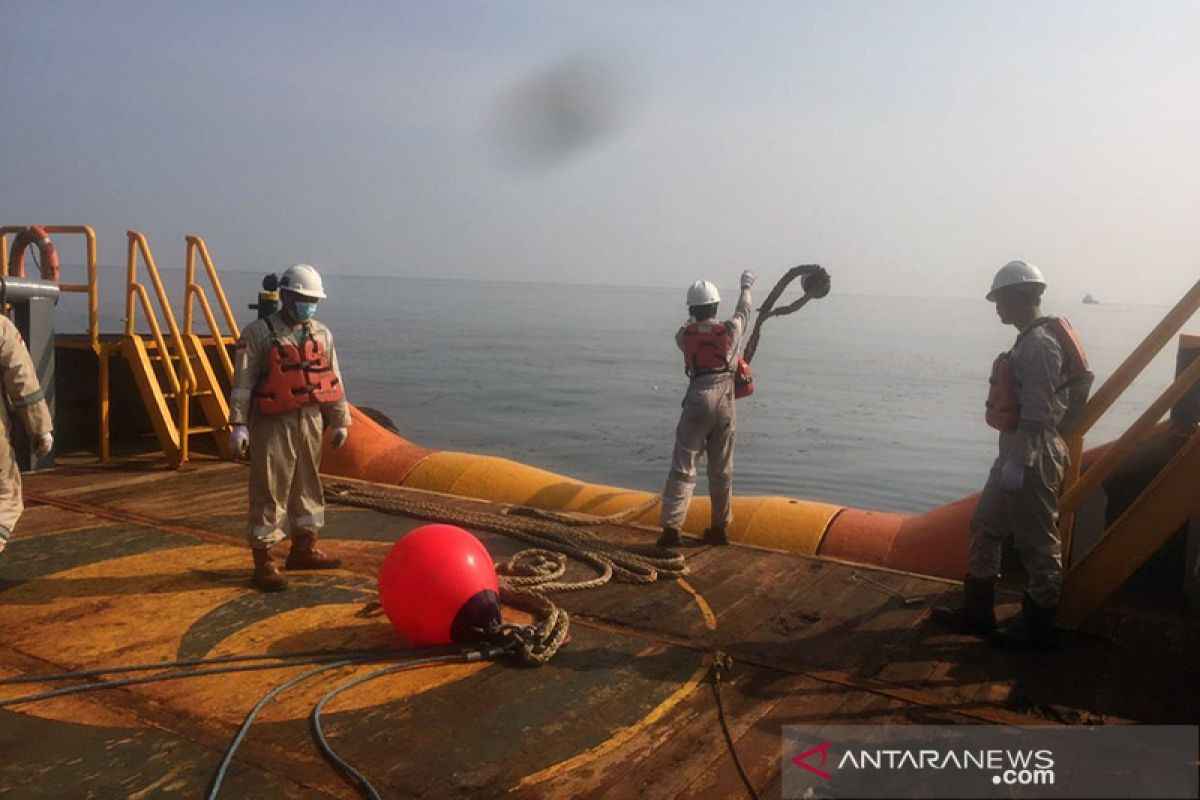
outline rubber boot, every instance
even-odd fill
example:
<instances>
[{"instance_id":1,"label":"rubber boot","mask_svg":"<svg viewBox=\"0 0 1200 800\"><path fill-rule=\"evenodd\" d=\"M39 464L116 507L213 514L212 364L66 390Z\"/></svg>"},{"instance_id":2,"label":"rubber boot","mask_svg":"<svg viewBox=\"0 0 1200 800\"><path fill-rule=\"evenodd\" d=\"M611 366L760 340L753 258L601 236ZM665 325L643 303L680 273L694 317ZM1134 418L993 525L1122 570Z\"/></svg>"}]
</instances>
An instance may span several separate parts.
<instances>
[{"instance_id":1,"label":"rubber boot","mask_svg":"<svg viewBox=\"0 0 1200 800\"><path fill-rule=\"evenodd\" d=\"M678 547L682 546L682 542L679 530L672 528L664 527L662 533L656 542L657 546L665 548Z\"/></svg>"},{"instance_id":2,"label":"rubber boot","mask_svg":"<svg viewBox=\"0 0 1200 800\"><path fill-rule=\"evenodd\" d=\"M288 582L280 573L275 559L269 548L253 548L252 552L255 568L251 581L251 585L265 592L278 592L288 589Z\"/></svg>"},{"instance_id":3,"label":"rubber boot","mask_svg":"<svg viewBox=\"0 0 1200 800\"><path fill-rule=\"evenodd\" d=\"M313 532L299 532L293 534L291 550L285 563L285 568L289 570L318 570L338 568L341 564L340 559L325 553L316 547L317 535Z\"/></svg>"},{"instance_id":4,"label":"rubber boot","mask_svg":"<svg viewBox=\"0 0 1200 800\"><path fill-rule=\"evenodd\" d=\"M1022 598L1022 607L1019 614L1008 620L991 634L988 641L999 647L1023 650L1047 650L1057 645L1057 630L1054 624L1058 606L1046 607L1038 605L1029 594L1025 593Z\"/></svg>"},{"instance_id":5,"label":"rubber boot","mask_svg":"<svg viewBox=\"0 0 1200 800\"><path fill-rule=\"evenodd\" d=\"M704 541L711 545L721 546L729 544L725 527L713 527L705 529L703 536Z\"/></svg>"},{"instance_id":6,"label":"rubber boot","mask_svg":"<svg viewBox=\"0 0 1200 800\"><path fill-rule=\"evenodd\" d=\"M996 623L994 607L996 581L992 579L983 579L966 576L964 580L964 591L961 606L934 608L929 618L932 622L962 634L987 635L995 629Z\"/></svg>"}]
</instances>

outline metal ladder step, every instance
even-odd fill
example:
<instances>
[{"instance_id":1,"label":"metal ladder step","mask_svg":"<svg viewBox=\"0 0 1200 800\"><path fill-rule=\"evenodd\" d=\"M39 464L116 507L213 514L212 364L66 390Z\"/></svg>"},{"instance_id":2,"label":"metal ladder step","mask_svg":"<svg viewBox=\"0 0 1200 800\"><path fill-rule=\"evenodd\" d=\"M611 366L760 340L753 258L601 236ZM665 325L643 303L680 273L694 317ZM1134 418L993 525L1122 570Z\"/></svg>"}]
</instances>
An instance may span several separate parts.
<instances>
[{"instance_id":1,"label":"metal ladder step","mask_svg":"<svg viewBox=\"0 0 1200 800\"><path fill-rule=\"evenodd\" d=\"M214 396L215 392L211 390L203 390L190 393L187 395L191 398ZM177 396L175 392L163 392L162 397L172 399Z\"/></svg>"}]
</instances>

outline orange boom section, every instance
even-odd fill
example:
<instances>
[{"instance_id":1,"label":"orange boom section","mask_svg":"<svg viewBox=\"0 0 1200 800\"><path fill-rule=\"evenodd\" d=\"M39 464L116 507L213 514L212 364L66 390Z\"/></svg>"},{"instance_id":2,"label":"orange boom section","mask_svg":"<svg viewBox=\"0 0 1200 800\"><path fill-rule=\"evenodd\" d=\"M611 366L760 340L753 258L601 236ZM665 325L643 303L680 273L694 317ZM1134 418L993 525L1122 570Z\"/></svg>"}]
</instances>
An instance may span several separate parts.
<instances>
[{"instance_id":1,"label":"orange boom section","mask_svg":"<svg viewBox=\"0 0 1200 800\"><path fill-rule=\"evenodd\" d=\"M969 522L978 494L919 514L907 515L857 509L806 500L768 496L740 496L734 498L734 520L727 533L734 542L838 559L959 580L966 572ZM345 446L339 451L324 447L323 473L490 501L603 516L639 508L655 497L652 493L584 482L503 458L423 448L386 429L351 406L354 428ZM692 503L683 529L698 536L709 523L709 499L697 497ZM631 522L657 526L660 507L647 508ZM1100 448L1085 455L1085 465L1104 449Z\"/></svg>"},{"instance_id":2,"label":"orange boom section","mask_svg":"<svg viewBox=\"0 0 1200 800\"><path fill-rule=\"evenodd\" d=\"M651 493L585 482L503 458L423 448L386 429L352 406L353 431L343 449L324 448L322 471L330 474L501 503L601 515L613 514L643 506L655 496ZM914 517L858 510L819 502L772 496L742 496L734 498L734 520L727 533L734 542L813 555L822 555L957 578L966 570L966 510L961 513L940 513L943 509ZM699 535L709 522L709 499L697 497L692 503L683 530ZM660 509L655 505L630 521L656 526Z\"/></svg>"}]
</instances>

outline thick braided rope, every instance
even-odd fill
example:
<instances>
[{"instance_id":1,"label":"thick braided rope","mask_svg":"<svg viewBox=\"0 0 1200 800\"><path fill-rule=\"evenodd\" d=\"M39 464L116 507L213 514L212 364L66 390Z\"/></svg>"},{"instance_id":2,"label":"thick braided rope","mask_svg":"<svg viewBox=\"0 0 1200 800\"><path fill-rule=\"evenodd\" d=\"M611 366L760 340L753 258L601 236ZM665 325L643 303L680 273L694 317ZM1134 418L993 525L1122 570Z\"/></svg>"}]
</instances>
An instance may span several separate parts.
<instances>
[{"instance_id":1,"label":"thick braided rope","mask_svg":"<svg viewBox=\"0 0 1200 800\"><path fill-rule=\"evenodd\" d=\"M636 507L604 516L579 516L575 514L541 509L529 506L518 506L506 507L499 512L503 515L522 516L550 520L571 526L582 526L625 523L635 520L661 503L661 496L655 495Z\"/></svg>"},{"instance_id":2,"label":"thick braided rope","mask_svg":"<svg viewBox=\"0 0 1200 800\"><path fill-rule=\"evenodd\" d=\"M456 507L381 488L337 483L326 486L326 498L332 502L503 533L535 545L496 565L500 580L501 602L536 615L533 625L502 625L499 633L522 659L531 666L547 663L568 638L570 616L543 594L548 591L574 591L601 586L613 579L623 582L647 584L657 581L660 576L681 576L688 572L683 556L655 545L632 547L610 542L578 528L584 525L629 518L649 509L650 505L591 521L571 516L561 521L527 513L529 509L521 507L522 513L495 514ZM567 569L567 557L573 557L600 571L596 577L580 581L561 581Z\"/></svg>"},{"instance_id":3,"label":"thick braided rope","mask_svg":"<svg viewBox=\"0 0 1200 800\"><path fill-rule=\"evenodd\" d=\"M649 544L629 546L605 540L574 525L536 518L523 518L461 508L381 488L335 483L326 488L326 498L333 502L498 532L530 543L536 549L560 553L593 566L600 573L594 579L574 582L556 581L562 573L550 577L521 575L519 571L509 585L537 586L544 591L571 591L597 587L611 580L630 583L654 583L661 575L674 577L687 574L686 562L678 553ZM519 554L504 564L512 564L525 556Z\"/></svg>"}]
</instances>

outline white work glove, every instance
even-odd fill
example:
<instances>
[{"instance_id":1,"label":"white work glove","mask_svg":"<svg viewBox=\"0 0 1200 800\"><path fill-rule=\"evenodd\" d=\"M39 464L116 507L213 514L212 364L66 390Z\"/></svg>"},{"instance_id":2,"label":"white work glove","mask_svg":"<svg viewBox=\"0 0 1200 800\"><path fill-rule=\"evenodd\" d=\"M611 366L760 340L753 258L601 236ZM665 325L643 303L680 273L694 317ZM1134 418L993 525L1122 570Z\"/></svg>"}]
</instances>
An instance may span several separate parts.
<instances>
[{"instance_id":1,"label":"white work glove","mask_svg":"<svg viewBox=\"0 0 1200 800\"><path fill-rule=\"evenodd\" d=\"M244 424L236 424L232 426L230 438L230 445L234 453L234 458L242 458L248 453L249 445L249 438L248 427Z\"/></svg>"},{"instance_id":2,"label":"white work glove","mask_svg":"<svg viewBox=\"0 0 1200 800\"><path fill-rule=\"evenodd\" d=\"M742 289L749 289L754 285L756 278L756 274L750 270L745 270L742 274L740 280L740 285Z\"/></svg>"},{"instance_id":3,"label":"white work glove","mask_svg":"<svg viewBox=\"0 0 1200 800\"><path fill-rule=\"evenodd\" d=\"M42 435L39 440L34 454L39 458L43 458L49 455L53 447L54 443L53 434L48 432Z\"/></svg>"},{"instance_id":4,"label":"white work glove","mask_svg":"<svg viewBox=\"0 0 1200 800\"><path fill-rule=\"evenodd\" d=\"M1025 467L1021 462L1014 460L1008 460L1002 466L1000 478L1000 487L1006 491L1014 492L1022 489L1024 483L1025 473Z\"/></svg>"},{"instance_id":5,"label":"white work glove","mask_svg":"<svg viewBox=\"0 0 1200 800\"><path fill-rule=\"evenodd\" d=\"M340 426L332 428L331 444L334 450L340 449L347 441L349 432L347 427Z\"/></svg>"}]
</instances>

